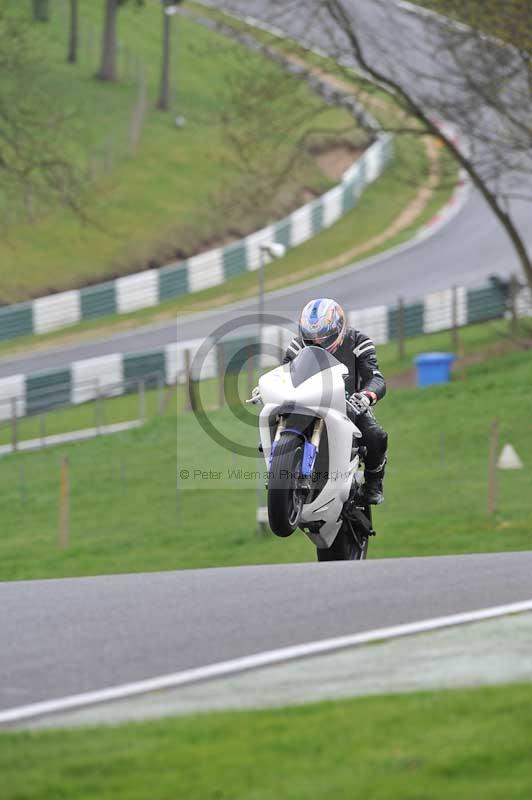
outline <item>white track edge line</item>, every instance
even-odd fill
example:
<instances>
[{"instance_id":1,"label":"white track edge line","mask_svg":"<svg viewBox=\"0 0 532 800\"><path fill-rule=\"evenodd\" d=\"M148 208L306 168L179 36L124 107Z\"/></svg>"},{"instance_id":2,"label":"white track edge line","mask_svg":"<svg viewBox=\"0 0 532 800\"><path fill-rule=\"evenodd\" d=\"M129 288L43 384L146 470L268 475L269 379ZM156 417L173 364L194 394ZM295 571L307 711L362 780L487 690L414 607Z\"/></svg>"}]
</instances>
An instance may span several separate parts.
<instances>
[{"instance_id":1,"label":"white track edge line","mask_svg":"<svg viewBox=\"0 0 532 800\"><path fill-rule=\"evenodd\" d=\"M0 713L0 724L7 724L45 715L80 709L101 703L124 699L160 690L175 688L205 680L229 676L246 671L306 657L318 655L362 645L504 616L532 610L532 599L524 601L410 623L349 635L282 648L166 675L89 692L13 708Z\"/></svg>"}]
</instances>

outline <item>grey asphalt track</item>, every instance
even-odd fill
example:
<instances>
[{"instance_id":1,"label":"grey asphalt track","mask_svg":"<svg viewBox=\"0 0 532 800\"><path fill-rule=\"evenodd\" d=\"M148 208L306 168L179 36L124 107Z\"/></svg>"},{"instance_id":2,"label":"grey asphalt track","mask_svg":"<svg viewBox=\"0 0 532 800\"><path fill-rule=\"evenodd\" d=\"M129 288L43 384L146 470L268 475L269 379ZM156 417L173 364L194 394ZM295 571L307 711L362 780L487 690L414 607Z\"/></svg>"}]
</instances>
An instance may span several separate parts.
<instances>
[{"instance_id":1,"label":"grey asphalt track","mask_svg":"<svg viewBox=\"0 0 532 800\"><path fill-rule=\"evenodd\" d=\"M532 595L532 552L383 560L352 563L274 565L43 581L0 583L0 710L152 677L290 645L530 599Z\"/></svg>"},{"instance_id":2,"label":"grey asphalt track","mask_svg":"<svg viewBox=\"0 0 532 800\"><path fill-rule=\"evenodd\" d=\"M80 705L72 710L58 710L54 713L17 720L16 727L43 728L110 724L214 711L258 709L374 695L532 682L532 613L514 613L497 618L359 646L231 674L212 680L153 691L94 705Z\"/></svg>"},{"instance_id":3,"label":"grey asphalt track","mask_svg":"<svg viewBox=\"0 0 532 800\"><path fill-rule=\"evenodd\" d=\"M508 238L478 192L472 190L461 212L433 236L418 243L412 248L388 255L384 254L377 262L363 268L356 266L350 271L325 277L309 286L302 285L267 296L264 310L295 321L302 306L312 295L335 296L349 309L396 303L398 297L417 298L431 291L447 288L454 284L471 285L481 283L492 274L505 275L519 271L519 265ZM130 353L160 347L172 342L193 339L208 335L224 322L237 320L240 314L256 312L256 300L250 300L233 307L198 315L182 317L175 323L159 324L58 350L52 349L0 361L0 377L18 373L28 374L61 367L75 360L116 352ZM326 49L331 45L319 25L306 26L300 15L287 13L275 21L289 35L304 35ZM219 7L240 9L259 18L269 18L269 4L263 0L218 0ZM532 229L529 203L515 201L512 208L519 228L527 244L532 248ZM424 18L403 12L390 3L409 30L409 38L420 43L426 39ZM388 17L378 18L381 41L393 40L397 25L392 13ZM369 22L377 12L369 0L356 0L356 8ZM435 59L422 62L425 69L439 70L443 66Z\"/></svg>"}]
</instances>

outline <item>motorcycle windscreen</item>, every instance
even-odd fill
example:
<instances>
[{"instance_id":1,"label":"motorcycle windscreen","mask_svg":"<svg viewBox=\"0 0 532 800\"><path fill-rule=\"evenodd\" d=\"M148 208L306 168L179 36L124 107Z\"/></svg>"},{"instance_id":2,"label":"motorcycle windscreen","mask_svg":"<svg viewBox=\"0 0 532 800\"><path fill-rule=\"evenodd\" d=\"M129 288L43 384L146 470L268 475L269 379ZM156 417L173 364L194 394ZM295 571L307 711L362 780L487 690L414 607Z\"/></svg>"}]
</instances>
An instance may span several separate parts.
<instances>
[{"instance_id":1,"label":"motorcycle windscreen","mask_svg":"<svg viewBox=\"0 0 532 800\"><path fill-rule=\"evenodd\" d=\"M290 368L290 373L293 386L297 387L307 380L315 375L330 369L340 363L334 356L327 351L319 347L313 346L305 346L294 359L289 362Z\"/></svg>"}]
</instances>

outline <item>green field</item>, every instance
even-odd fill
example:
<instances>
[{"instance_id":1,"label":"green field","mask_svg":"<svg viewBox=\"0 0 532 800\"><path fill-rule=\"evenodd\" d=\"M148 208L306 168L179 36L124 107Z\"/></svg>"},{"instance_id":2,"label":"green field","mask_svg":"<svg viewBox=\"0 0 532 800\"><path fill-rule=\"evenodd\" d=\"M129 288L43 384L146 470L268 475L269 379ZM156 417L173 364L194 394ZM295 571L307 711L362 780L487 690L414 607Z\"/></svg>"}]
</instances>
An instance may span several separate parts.
<instances>
[{"instance_id":1,"label":"green field","mask_svg":"<svg viewBox=\"0 0 532 800\"><path fill-rule=\"evenodd\" d=\"M66 211L37 208L29 221L22 206L0 202L5 229L0 244L1 301L11 302L127 272L174 260L180 251L208 246L215 236L227 237L227 209L222 216L214 201L218 192L236 180L226 139L222 111L228 100L228 87L243 70L252 75L264 73L274 85L289 82L293 108L300 111L278 148L278 158L286 157L303 131L320 127L325 133L354 128L352 119L344 110L324 107L303 83L293 81L279 68L231 42L184 19L174 19L173 104L171 114L155 111L160 62L161 12L159 3L149 3L141 10L132 2L119 12L120 66L121 81L114 85L93 79L98 62L102 3L80 0L81 48L79 65L66 64L67 13L57 0L51 4L51 22L31 28L33 47L44 63L39 90L68 112L73 121L65 133L80 170L96 172L85 199L87 215L94 224L82 225L77 217ZM305 159L288 182L284 197L288 203L303 188L320 194L333 184L311 159ZM132 156L129 151L130 124L138 98L137 72L139 63L146 65L148 110L138 150ZM287 114L286 97L271 96L268 111L272 119ZM257 222L251 212L240 220L243 230ZM173 121L177 113L187 118L186 127L178 129ZM0 75L0 87L9 88L9 73ZM302 111L309 115L305 123L301 122Z\"/></svg>"},{"instance_id":2,"label":"green field","mask_svg":"<svg viewBox=\"0 0 532 800\"><path fill-rule=\"evenodd\" d=\"M147 800L317 800L365 798L372 800L477 800L528 800L532 795L532 769L530 759L532 728L531 685L516 685L507 687L376 697L249 713L224 713L111 727L34 733L5 733L0 735L0 767L2 774L2 797L6 800Z\"/></svg>"},{"instance_id":3,"label":"green field","mask_svg":"<svg viewBox=\"0 0 532 800\"><path fill-rule=\"evenodd\" d=\"M234 477L236 468L257 469L256 459L233 455L212 442L191 413L175 416L175 406L140 429L84 443L51 448L41 453L12 455L0 460L1 505L0 580L311 560L315 558L313 547L300 531L287 540L255 534L256 480ZM502 322L468 328L462 332L465 350L484 351L484 359L469 367L448 386L390 391L378 410L378 418L391 434L386 503L374 513L378 537L370 543L370 557L384 557L528 549L532 546L530 482L532 431L530 423L532 368L529 351L518 348L496 356L497 347L509 343L502 338ZM500 419L501 443L513 442L525 464L524 470L500 473L499 511L493 518L486 513L489 432L494 416ZM71 545L67 551L58 551L59 464L63 455L69 454L71 469ZM254 450L258 438L253 416L246 425L227 408L209 411L207 418L222 431ZM48 427L56 431L94 424L94 408L87 406L52 416ZM107 402L108 422L137 416L137 398L130 397ZM410 356L421 350L450 347L447 333L417 339L411 344ZM391 374L397 346L380 347L383 370ZM211 382L203 386L207 408L216 406L216 385ZM194 478L194 470L221 470L220 478ZM188 469L192 477L180 481L176 497L176 460L180 469ZM157 397L148 399L153 411Z\"/></svg>"}]
</instances>

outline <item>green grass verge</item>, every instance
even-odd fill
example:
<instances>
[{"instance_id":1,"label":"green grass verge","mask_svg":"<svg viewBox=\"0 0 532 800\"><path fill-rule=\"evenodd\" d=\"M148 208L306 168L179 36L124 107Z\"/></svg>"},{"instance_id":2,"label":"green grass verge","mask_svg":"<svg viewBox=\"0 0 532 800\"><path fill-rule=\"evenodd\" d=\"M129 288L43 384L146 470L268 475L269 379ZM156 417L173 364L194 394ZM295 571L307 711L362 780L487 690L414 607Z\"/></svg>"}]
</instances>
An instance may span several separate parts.
<instances>
[{"instance_id":1,"label":"green grass verge","mask_svg":"<svg viewBox=\"0 0 532 800\"><path fill-rule=\"evenodd\" d=\"M243 59L250 72L264 70L264 60L238 45L181 17L173 21L173 80L175 88L171 114L155 111L160 64L161 32L161 11L159 3L149 3L141 10L132 2L121 8L118 19L122 80L117 84L102 83L93 77L97 64L103 3L80 0L82 47L79 65L66 65L67 15L53 6L50 23L34 27L34 45L48 67L42 78L44 90L77 119L72 135L80 168L84 169L98 157L98 177L88 192L86 212L96 225L81 226L79 219L67 211L38 209L32 221L18 221L12 208L9 226L0 243L1 301L12 302L147 267L152 260L171 261L184 242L200 245L213 236L227 232L212 229L214 215L206 213L210 198L235 178L229 164L220 109L236 69ZM354 127L351 115L338 108L325 109L303 82L295 88L294 107L308 108L309 121L294 128L280 147L279 154L288 153L303 130L318 126L332 132ZM127 54L144 62L147 71L148 111L140 144L134 156L129 154L129 128L138 96L133 67L125 68ZM289 187L303 186L319 193L333 185L310 159L291 179ZM280 80L287 80L284 70L268 62L266 69ZM188 119L185 128L177 129L173 119L178 112ZM0 76L0 83L10 80L7 73ZM273 98L271 113L278 109Z\"/></svg>"},{"instance_id":2,"label":"green grass verge","mask_svg":"<svg viewBox=\"0 0 532 800\"><path fill-rule=\"evenodd\" d=\"M98 401L91 401L17 419L16 424L16 438L20 442L41 437L92 428L137 419L144 413L145 417L150 419L159 414L159 404L164 402L164 398L171 389L166 389L146 391L142 400L136 387L132 387L133 393L117 397L103 397ZM13 442L13 420L1 420L0 425L0 445Z\"/></svg>"},{"instance_id":3,"label":"green grass verge","mask_svg":"<svg viewBox=\"0 0 532 800\"><path fill-rule=\"evenodd\" d=\"M314 548L299 531L287 540L255 535L256 481L252 475L236 476L239 468L252 472L263 465L254 458L231 454L211 440L191 413L175 415L175 408L140 429L83 443L56 447L38 453L13 455L0 460L0 481L3 490L0 517L0 580L313 560ZM378 409L378 417L390 435L390 463L386 482L387 502L374 513L378 537L371 542L370 557L386 557L529 549L532 544L530 482L532 435L530 419L532 368L529 352L517 350L473 364L449 385L419 390L391 391ZM486 511L489 430L494 416L500 419L501 443L513 442L526 466L522 471L500 473L498 514L490 517ZM57 549L59 465L65 453L71 460L71 547L64 552ZM207 413L216 428L254 451L258 439L255 417L238 418L227 408ZM501 339L501 325L491 324L462 330L465 349L492 346ZM90 406L55 415L54 431L78 425L93 425L94 411ZM108 418L120 419L136 417L136 397L109 401ZM448 346L448 333L418 339L410 352ZM216 408L216 384L208 381L202 388L207 408ZM379 348L386 374L395 357L394 345ZM180 479L176 495L176 466L190 472L189 479ZM221 472L220 477L200 474L209 469Z\"/></svg>"},{"instance_id":4,"label":"green grass verge","mask_svg":"<svg viewBox=\"0 0 532 800\"><path fill-rule=\"evenodd\" d=\"M532 795L532 770L529 751L532 732L531 685L525 685L364 698L258 712L209 714L185 719L170 719L112 727L31 733L5 733L0 736L0 765L2 773L2 794L5 800L47 800L64 797L70 800L144 800L148 797L158 800L301 800L369 798L373 800L472 800L524 800Z\"/></svg>"}]
</instances>

